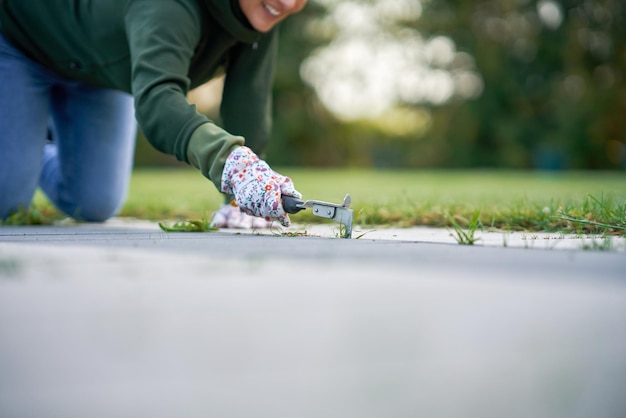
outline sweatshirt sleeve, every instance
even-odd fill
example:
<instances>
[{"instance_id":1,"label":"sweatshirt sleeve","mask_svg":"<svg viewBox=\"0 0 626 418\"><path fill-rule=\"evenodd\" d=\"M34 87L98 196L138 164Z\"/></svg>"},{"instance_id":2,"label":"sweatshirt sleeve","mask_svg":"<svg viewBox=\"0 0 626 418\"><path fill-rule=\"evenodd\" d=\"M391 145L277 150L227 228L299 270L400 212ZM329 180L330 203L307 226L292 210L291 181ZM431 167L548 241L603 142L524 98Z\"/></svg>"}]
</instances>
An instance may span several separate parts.
<instances>
[{"instance_id":1,"label":"sweatshirt sleeve","mask_svg":"<svg viewBox=\"0 0 626 418\"><path fill-rule=\"evenodd\" d=\"M250 147L256 153L261 154L270 139L272 120L272 91L278 44L278 31L275 29L261 37L255 45L241 44L231 57L231 61L228 66L220 112L223 124L227 131L246 138L246 146Z\"/></svg>"},{"instance_id":2,"label":"sweatshirt sleeve","mask_svg":"<svg viewBox=\"0 0 626 418\"><path fill-rule=\"evenodd\" d=\"M231 134L220 128L205 116L199 113L195 106L188 102L186 96L190 86L188 74L190 62L201 35L200 11L184 2L145 0L135 0L129 3L126 15L126 27L131 57L131 87L135 102L136 117L139 125L149 142L157 149L195 166L219 188L225 158L234 147L243 144L243 138ZM192 136L198 149L187 151Z\"/></svg>"}]
</instances>

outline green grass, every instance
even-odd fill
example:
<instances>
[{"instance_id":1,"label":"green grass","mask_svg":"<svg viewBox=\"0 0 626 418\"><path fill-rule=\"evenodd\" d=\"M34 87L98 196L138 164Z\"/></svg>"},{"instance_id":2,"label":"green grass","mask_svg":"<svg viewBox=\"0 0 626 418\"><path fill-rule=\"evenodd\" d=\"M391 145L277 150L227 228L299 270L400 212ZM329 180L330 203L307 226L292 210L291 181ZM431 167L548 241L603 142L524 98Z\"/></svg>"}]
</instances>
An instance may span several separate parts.
<instances>
[{"instance_id":1,"label":"green grass","mask_svg":"<svg viewBox=\"0 0 626 418\"><path fill-rule=\"evenodd\" d=\"M476 237L475 236L476 231L481 227L479 219L481 213L477 210L475 210L470 220L460 217L462 221L466 226L467 229L464 229L457 221L454 216L447 215L448 221L451 223L453 231L454 231L453 236L459 244L464 245L473 245L477 241L481 239Z\"/></svg>"},{"instance_id":2,"label":"green grass","mask_svg":"<svg viewBox=\"0 0 626 418\"><path fill-rule=\"evenodd\" d=\"M200 220L189 220L187 219L171 223L163 222L159 222L158 224L161 229L167 232L208 232L217 231L219 228L210 225L210 220L205 216Z\"/></svg>"},{"instance_id":3,"label":"green grass","mask_svg":"<svg viewBox=\"0 0 626 418\"><path fill-rule=\"evenodd\" d=\"M608 235L624 235L626 226L626 174L622 172L549 172L422 170L408 171L351 169L311 169L277 168L280 173L291 176L304 198L340 203L347 192L351 194L355 214L354 225L384 225L405 227L419 225L453 228L468 228L472 220L483 229L561 232L570 233L598 233ZM120 215L154 220L197 219L209 217L222 202L222 198L210 182L194 171L184 169L144 170L134 172L129 197ZM324 223L306 210L292 216L292 220L299 223ZM35 202L41 213L49 210L47 203L39 194ZM474 220L475 212L481 214Z\"/></svg>"}]
</instances>

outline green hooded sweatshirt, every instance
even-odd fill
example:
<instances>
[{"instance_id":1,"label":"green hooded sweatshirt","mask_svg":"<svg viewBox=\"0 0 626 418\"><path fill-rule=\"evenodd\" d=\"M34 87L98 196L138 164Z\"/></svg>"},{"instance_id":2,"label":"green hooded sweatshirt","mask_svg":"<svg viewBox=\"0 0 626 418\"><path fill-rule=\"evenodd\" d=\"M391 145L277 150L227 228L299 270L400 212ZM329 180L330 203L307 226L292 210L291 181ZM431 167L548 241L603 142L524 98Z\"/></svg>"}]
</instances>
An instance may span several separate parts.
<instances>
[{"instance_id":1,"label":"green hooded sweatshirt","mask_svg":"<svg viewBox=\"0 0 626 418\"><path fill-rule=\"evenodd\" d=\"M225 159L234 147L245 144L259 153L270 138L271 91L277 47L277 32L263 34L252 29L239 7L238 0L0 0L0 31L30 58L67 77L101 87L121 90L133 94L137 121L145 136L154 147L196 167L219 188ZM220 111L224 130L199 112L186 99L187 92L213 78L222 68L227 72Z\"/></svg>"}]
</instances>

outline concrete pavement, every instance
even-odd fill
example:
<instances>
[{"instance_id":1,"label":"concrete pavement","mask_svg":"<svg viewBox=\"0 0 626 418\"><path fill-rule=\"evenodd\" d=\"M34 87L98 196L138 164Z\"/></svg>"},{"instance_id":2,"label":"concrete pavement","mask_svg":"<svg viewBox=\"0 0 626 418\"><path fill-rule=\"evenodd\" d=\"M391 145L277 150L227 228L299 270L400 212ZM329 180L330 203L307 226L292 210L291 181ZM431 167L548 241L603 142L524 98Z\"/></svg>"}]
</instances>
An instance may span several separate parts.
<instances>
[{"instance_id":1,"label":"concrete pavement","mask_svg":"<svg viewBox=\"0 0 626 418\"><path fill-rule=\"evenodd\" d=\"M610 245L613 251L581 251L581 240L589 237L485 235L478 246L459 246L449 232L424 229L354 231L355 240L331 239L336 233L331 225L294 227L302 236L274 236L256 231L196 233L164 233L154 223L115 221L102 225L0 228L0 417L417 417L625 417L626 355L626 258L619 239Z\"/></svg>"}]
</instances>

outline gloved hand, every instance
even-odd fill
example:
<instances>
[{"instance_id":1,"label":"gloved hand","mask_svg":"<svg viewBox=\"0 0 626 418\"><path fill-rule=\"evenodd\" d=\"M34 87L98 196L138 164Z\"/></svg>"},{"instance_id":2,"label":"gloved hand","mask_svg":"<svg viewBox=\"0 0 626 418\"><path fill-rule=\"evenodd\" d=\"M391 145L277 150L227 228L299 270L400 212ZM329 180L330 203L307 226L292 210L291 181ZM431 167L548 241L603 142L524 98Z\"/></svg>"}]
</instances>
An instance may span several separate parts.
<instances>
[{"instance_id":1,"label":"gloved hand","mask_svg":"<svg viewBox=\"0 0 626 418\"><path fill-rule=\"evenodd\" d=\"M261 229L270 228L272 225L272 221L268 221L263 218L248 215L240 210L235 201L233 200L232 202L221 206L213 215L210 224L211 227L219 228L240 229Z\"/></svg>"},{"instance_id":2,"label":"gloved hand","mask_svg":"<svg viewBox=\"0 0 626 418\"><path fill-rule=\"evenodd\" d=\"M290 226L290 221L282 206L282 195L292 196L299 199L303 196L294 189L294 185L290 178L281 175L272 170L266 162L262 160L251 150L247 147L241 146L232 151L227 158L221 180L221 192L234 195L235 200L241 211L250 215L264 218L268 221L277 220L284 226Z\"/></svg>"}]
</instances>

